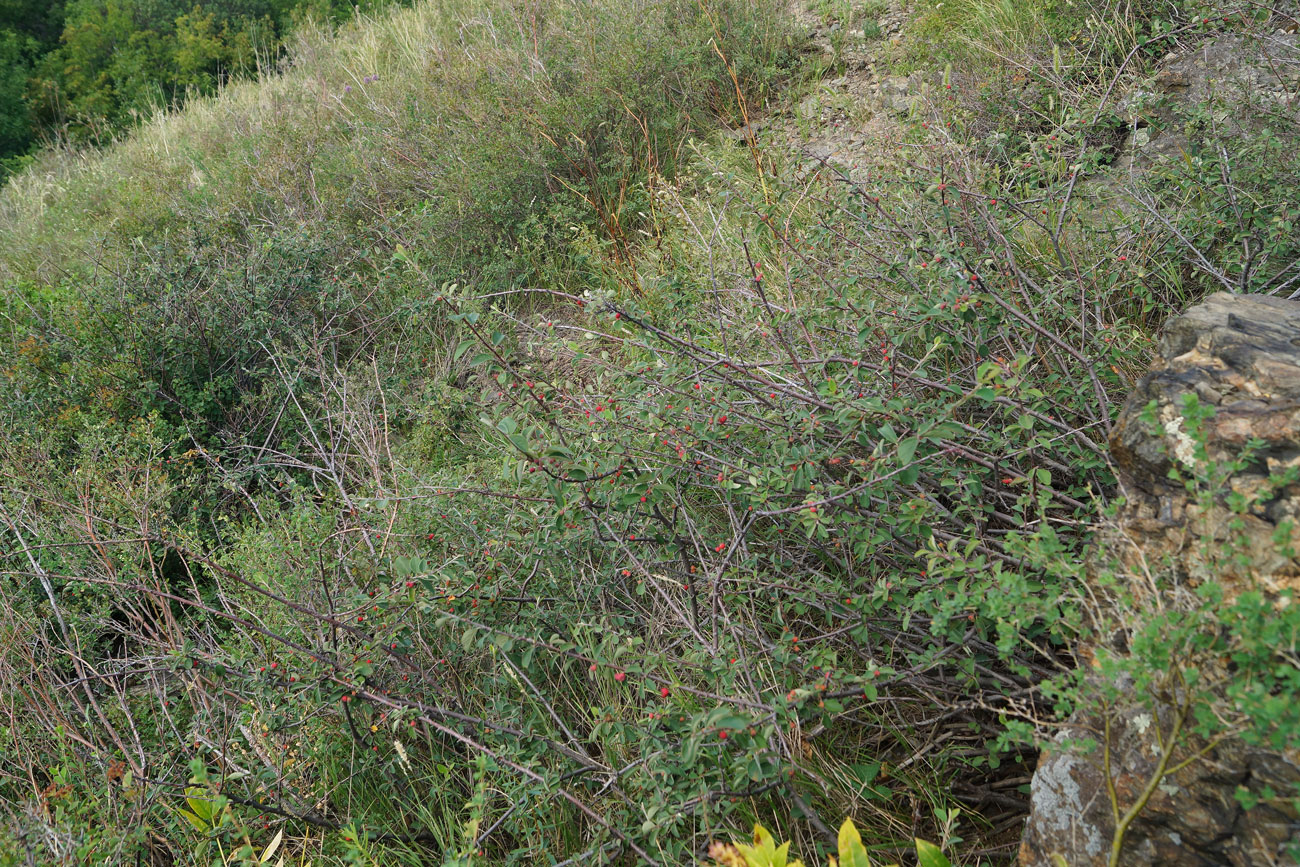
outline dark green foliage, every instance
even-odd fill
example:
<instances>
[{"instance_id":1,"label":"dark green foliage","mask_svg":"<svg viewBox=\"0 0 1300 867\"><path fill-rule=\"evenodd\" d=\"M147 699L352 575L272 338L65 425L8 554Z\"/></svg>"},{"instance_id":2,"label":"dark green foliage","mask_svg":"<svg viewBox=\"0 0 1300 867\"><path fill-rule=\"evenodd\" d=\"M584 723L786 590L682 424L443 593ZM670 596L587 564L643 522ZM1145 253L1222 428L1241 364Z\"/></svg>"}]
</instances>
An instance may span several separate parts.
<instances>
[{"instance_id":1,"label":"dark green foliage","mask_svg":"<svg viewBox=\"0 0 1300 867\"><path fill-rule=\"evenodd\" d=\"M0 157L12 168L41 140L104 143L139 119L179 104L192 94L210 95L224 82L276 67L285 39L296 22L308 18L342 23L357 11L370 12L395 0L370 0L359 5L341 0L227 0L205 3L186 0L73 0L69 3L8 0L0 7Z\"/></svg>"},{"instance_id":2,"label":"dark green foliage","mask_svg":"<svg viewBox=\"0 0 1300 867\"><path fill-rule=\"evenodd\" d=\"M27 152L33 137L29 109L25 98L31 61L36 49L36 43L32 38L9 29L0 29L0 159L10 159L14 156ZM7 175L7 171L0 171L0 179Z\"/></svg>"}]
</instances>

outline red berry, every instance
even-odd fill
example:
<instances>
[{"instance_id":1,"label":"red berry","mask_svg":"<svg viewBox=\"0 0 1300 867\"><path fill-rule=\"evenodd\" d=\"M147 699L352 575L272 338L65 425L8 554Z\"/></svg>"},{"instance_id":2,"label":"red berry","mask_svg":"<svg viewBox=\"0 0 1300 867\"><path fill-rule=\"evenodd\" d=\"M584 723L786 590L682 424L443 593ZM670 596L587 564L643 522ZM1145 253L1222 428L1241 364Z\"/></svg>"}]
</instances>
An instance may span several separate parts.
<instances>
[{"instance_id":1,"label":"red berry","mask_svg":"<svg viewBox=\"0 0 1300 867\"><path fill-rule=\"evenodd\" d=\"M665 687L661 688L660 693L661 697L667 698L670 694L669 688L665 686Z\"/></svg>"},{"instance_id":2,"label":"red berry","mask_svg":"<svg viewBox=\"0 0 1300 867\"><path fill-rule=\"evenodd\" d=\"M614 675L616 681L621 682L625 681L627 676L625 672L620 671Z\"/></svg>"}]
</instances>

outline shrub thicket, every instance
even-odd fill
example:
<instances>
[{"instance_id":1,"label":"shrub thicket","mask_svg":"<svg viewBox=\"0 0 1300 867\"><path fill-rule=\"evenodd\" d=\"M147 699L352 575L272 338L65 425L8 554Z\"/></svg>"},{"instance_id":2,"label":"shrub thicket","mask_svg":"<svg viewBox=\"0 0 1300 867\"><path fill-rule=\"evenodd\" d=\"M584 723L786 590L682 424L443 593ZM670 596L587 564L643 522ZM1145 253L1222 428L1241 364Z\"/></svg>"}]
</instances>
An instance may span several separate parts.
<instances>
[{"instance_id":1,"label":"shrub thicket","mask_svg":"<svg viewBox=\"0 0 1300 867\"><path fill-rule=\"evenodd\" d=\"M978 81L1005 81L1018 57L978 47L1007 30L993 4L972 4L960 76L936 47L910 119L853 175L791 151L778 122L762 140L704 141L707 131L756 113L792 48L775 3L463 3L404 10L324 41L305 37L285 75L192 104L97 157L49 156L48 173L17 177L3 199L5 296L2 604L0 792L9 805L0 848L13 863L159 857L255 863L274 840L276 857L341 863L686 862L759 820L813 853L835 838L829 823L851 812L873 853L920 833L970 863L1011 857L1034 740L1088 693L1077 684L1073 648L1120 609L1137 639L1116 666L1180 677L1227 652L1253 673L1232 729L1290 744L1298 728L1278 704L1293 670L1251 636L1270 612L1214 606L1157 618L1127 597L1122 576L1084 578L1083 555L1114 494L1105 437L1163 315L1243 270L1232 233L1188 233L1250 190L1254 209L1237 224L1268 247L1242 287L1278 291L1290 261L1284 181L1295 169L1264 137L1226 167L1202 161L1152 172L1139 188L1084 183L1116 141L1105 111L1117 87L1144 73L1151 20L1079 49L1057 44L1052 115L1025 121ZM1051 45L1062 7L1045 2L1020 15L1030 43ZM1189 41L1213 35L1182 13L1160 32ZM991 130L988 111L1017 121Z\"/></svg>"}]
</instances>

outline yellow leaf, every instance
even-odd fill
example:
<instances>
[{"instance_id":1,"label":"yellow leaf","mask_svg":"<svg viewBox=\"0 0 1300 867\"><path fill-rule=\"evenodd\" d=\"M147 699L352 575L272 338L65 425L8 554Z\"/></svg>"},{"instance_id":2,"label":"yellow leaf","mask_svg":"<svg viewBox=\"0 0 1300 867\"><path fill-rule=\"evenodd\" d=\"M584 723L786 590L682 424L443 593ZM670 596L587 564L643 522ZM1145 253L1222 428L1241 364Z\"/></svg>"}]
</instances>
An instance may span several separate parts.
<instances>
[{"instance_id":1,"label":"yellow leaf","mask_svg":"<svg viewBox=\"0 0 1300 867\"><path fill-rule=\"evenodd\" d=\"M870 867L870 860L863 844L859 833L851 819L846 819L838 833L839 860L841 867Z\"/></svg>"},{"instance_id":2,"label":"yellow leaf","mask_svg":"<svg viewBox=\"0 0 1300 867\"><path fill-rule=\"evenodd\" d=\"M260 858L258 863L268 863L278 849L282 842L283 836L283 830L281 828L271 842L267 847Z\"/></svg>"},{"instance_id":3,"label":"yellow leaf","mask_svg":"<svg viewBox=\"0 0 1300 867\"><path fill-rule=\"evenodd\" d=\"M734 845L742 853L748 867L784 867L784 852L779 866L776 864L777 850L773 836L763 826L756 824L754 830L754 845L748 846L738 843Z\"/></svg>"}]
</instances>

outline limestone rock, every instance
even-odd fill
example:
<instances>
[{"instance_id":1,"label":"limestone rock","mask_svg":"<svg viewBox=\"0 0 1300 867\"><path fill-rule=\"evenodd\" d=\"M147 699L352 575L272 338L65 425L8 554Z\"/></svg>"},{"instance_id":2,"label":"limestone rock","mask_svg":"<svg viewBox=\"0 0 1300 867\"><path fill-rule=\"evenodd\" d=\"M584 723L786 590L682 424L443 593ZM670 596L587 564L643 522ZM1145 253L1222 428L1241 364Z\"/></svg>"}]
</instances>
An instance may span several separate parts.
<instances>
[{"instance_id":1,"label":"limestone rock","mask_svg":"<svg viewBox=\"0 0 1300 867\"><path fill-rule=\"evenodd\" d=\"M892 75L883 76L875 84L873 96L880 105L900 116L905 115L909 112L920 91L920 77L915 73L910 76Z\"/></svg>"},{"instance_id":2,"label":"limestone rock","mask_svg":"<svg viewBox=\"0 0 1300 867\"><path fill-rule=\"evenodd\" d=\"M1300 768L1289 758L1229 741L1212 748L1205 757L1165 778L1125 834L1119 862L1126 867L1230 865L1234 867L1252 867L1287 863L1282 854L1296 831L1296 814L1266 803L1245 811L1234 796L1239 785L1258 796L1268 788L1284 793L1300 779ZM1021 867L1103 867L1108 864L1115 826L1105 775L1101 746L1086 756L1072 749L1049 749L1042 754L1032 782L1031 815L1019 850ZM1131 711L1112 720L1110 762L1115 795L1122 812L1135 803L1156 770L1160 752L1155 729L1161 723L1148 713ZM1097 726L1097 719L1080 720L1063 734L1078 738ZM1178 753L1178 759L1206 746L1195 740Z\"/></svg>"},{"instance_id":3,"label":"limestone rock","mask_svg":"<svg viewBox=\"0 0 1300 867\"><path fill-rule=\"evenodd\" d=\"M1300 302L1219 292L1167 324L1156 364L1139 380L1117 422L1110 442L1127 504L1121 520L1124 533L1148 562L1172 566L1179 576L1195 583L1209 570L1195 542L1202 536L1225 539L1230 521L1239 520L1250 543L1240 559L1212 564L1214 577L1232 595L1256 586L1273 595L1300 588L1300 482L1272 486L1270 482L1300 468ZM1201 471L1184 406L1188 394L1215 412L1203 422L1208 460L1220 468L1237 459L1253 443L1248 464L1231 475L1226 488L1253 501L1245 515L1234 515L1224 494L1207 507L1192 500L1185 486L1169 480L1170 469L1179 468L1185 477ZM1155 402L1154 421L1144 409ZM1284 543L1288 534L1292 551L1288 556Z\"/></svg>"},{"instance_id":4,"label":"limestone rock","mask_svg":"<svg viewBox=\"0 0 1300 867\"><path fill-rule=\"evenodd\" d=\"M1259 589L1281 606L1285 591L1300 591L1300 356L1300 302L1218 293L1167 323L1155 363L1137 383L1112 432L1111 447L1126 503L1108 548L1129 561L1131 575L1159 575L1149 591L1174 594L1201 581L1219 581L1228 600L1248 589ZM1244 811L1235 796L1239 786L1252 793L1289 792L1300 779L1300 758L1228 739L1212 746L1192 739L1179 747L1171 766L1205 748L1205 756L1163 779L1126 832L1118 863L1130 867L1165 865L1226 865L1250 867L1288 863L1283 853L1300 835L1300 815L1285 802L1269 802ZM1094 867L1108 863L1116 824L1102 748L1086 754L1066 746L1064 738L1103 740L1102 718L1082 711L1069 721L1057 746L1043 752L1031 783L1031 811L1019 854L1022 867ZM1110 728L1110 779L1121 814L1137 801L1159 765L1157 731L1167 732L1173 709L1159 705L1154 713L1135 704L1113 710ZM1213 497L1198 497L1169 475L1209 477L1210 467L1226 468L1216 481ZM1206 551L1223 550L1231 520L1241 522L1246 542L1235 557L1205 561ZM1240 494L1249 506L1239 515L1230 501ZM1198 545L1207 536L1217 544Z\"/></svg>"},{"instance_id":5,"label":"limestone rock","mask_svg":"<svg viewBox=\"0 0 1300 867\"><path fill-rule=\"evenodd\" d=\"M1158 161L1180 159L1194 147L1194 134L1188 129L1188 112L1199 107L1218 105L1213 122L1231 130L1252 114L1265 109L1300 110L1300 52L1296 34L1277 31L1261 36L1224 35L1181 54L1171 54L1151 81L1128 95L1120 104L1132 131L1120 154L1120 170L1142 169Z\"/></svg>"}]
</instances>

